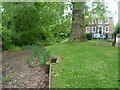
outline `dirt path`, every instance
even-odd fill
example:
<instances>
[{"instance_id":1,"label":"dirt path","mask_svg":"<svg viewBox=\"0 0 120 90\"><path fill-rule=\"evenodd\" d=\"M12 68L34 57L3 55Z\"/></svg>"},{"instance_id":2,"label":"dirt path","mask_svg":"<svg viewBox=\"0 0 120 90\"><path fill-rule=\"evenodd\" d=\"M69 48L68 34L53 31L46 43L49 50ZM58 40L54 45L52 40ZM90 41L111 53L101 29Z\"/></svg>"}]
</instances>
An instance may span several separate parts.
<instances>
[{"instance_id":1,"label":"dirt path","mask_svg":"<svg viewBox=\"0 0 120 90\"><path fill-rule=\"evenodd\" d=\"M36 67L32 68L28 67L26 63L25 64L26 59L30 57L31 53L31 51L27 50L26 51L14 52L4 52L2 58L3 62L2 67L3 65L3 74L4 76L8 75L12 76L11 79L11 81L6 83L3 83L3 89L4 87L9 88L48 88L48 75L45 71L45 67L41 66L42 67Z\"/></svg>"}]
</instances>

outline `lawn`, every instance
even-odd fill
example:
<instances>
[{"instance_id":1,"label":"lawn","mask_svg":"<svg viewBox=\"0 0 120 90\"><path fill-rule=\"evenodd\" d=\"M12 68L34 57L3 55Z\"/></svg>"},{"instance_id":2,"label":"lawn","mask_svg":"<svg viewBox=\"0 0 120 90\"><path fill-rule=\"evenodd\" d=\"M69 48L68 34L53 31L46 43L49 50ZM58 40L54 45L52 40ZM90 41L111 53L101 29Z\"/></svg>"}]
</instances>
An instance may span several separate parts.
<instances>
[{"instance_id":1,"label":"lawn","mask_svg":"<svg viewBox=\"0 0 120 90\"><path fill-rule=\"evenodd\" d=\"M63 43L57 44L50 46L46 47L51 53L54 56L58 56L64 58L61 63L53 65L52 68L52 88L118 88L118 80L117 82L118 76L118 49L117 47L107 46L108 44L102 42L104 41L98 41L92 40L94 41L89 41L81 43L76 43L78 42L72 43Z\"/></svg>"}]
</instances>

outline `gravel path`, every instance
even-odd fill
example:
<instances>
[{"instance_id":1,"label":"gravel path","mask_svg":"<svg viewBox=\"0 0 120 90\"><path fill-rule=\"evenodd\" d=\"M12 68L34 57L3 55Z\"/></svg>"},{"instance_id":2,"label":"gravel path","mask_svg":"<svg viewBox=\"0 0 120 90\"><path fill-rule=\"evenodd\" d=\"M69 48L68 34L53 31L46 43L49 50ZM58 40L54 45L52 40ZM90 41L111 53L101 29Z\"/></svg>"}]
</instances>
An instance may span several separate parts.
<instances>
[{"instance_id":1,"label":"gravel path","mask_svg":"<svg viewBox=\"0 0 120 90\"><path fill-rule=\"evenodd\" d=\"M31 51L27 50L26 51L14 52L4 52L2 58L2 65L3 69L2 74L3 72L3 76L10 75L11 77L11 81L6 83L3 83L3 88L48 88L48 84L49 82L48 83L49 78L48 80L48 75L45 71L45 67L44 66L38 67L28 67L26 63L25 64L26 59L30 57L31 53Z\"/></svg>"}]
</instances>

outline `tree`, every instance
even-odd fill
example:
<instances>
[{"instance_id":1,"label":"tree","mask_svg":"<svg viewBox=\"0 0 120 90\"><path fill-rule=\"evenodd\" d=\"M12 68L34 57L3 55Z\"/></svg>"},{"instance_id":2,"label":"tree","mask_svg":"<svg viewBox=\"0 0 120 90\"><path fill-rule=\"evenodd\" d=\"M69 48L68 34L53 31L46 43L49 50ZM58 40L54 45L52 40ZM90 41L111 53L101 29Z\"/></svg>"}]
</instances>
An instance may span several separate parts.
<instances>
[{"instance_id":1,"label":"tree","mask_svg":"<svg viewBox=\"0 0 120 90\"><path fill-rule=\"evenodd\" d=\"M76 2L78 3L74 2L73 5L73 10L72 15L73 13L72 22L72 26L71 37L72 41L81 41L81 42L86 40L86 38L84 34L84 27L85 21L83 13L84 11L85 2Z\"/></svg>"},{"instance_id":2,"label":"tree","mask_svg":"<svg viewBox=\"0 0 120 90\"><path fill-rule=\"evenodd\" d=\"M3 8L2 17L2 26L4 29L2 30L3 34L2 39L3 37L3 45L10 45L7 43L10 43L21 46L22 45L34 44L39 43L49 43L59 41L60 38L61 40L61 37L66 36L69 34L70 28L69 30L71 23L69 17L65 16L63 16L66 5L64 2L5 2L3 3L2 4ZM7 39L8 38L10 39Z\"/></svg>"},{"instance_id":3,"label":"tree","mask_svg":"<svg viewBox=\"0 0 120 90\"><path fill-rule=\"evenodd\" d=\"M115 30L112 35L113 41L112 42L112 46L115 46L116 40L117 33L118 35L120 32L120 22L118 22L115 26L114 30L115 28Z\"/></svg>"},{"instance_id":4,"label":"tree","mask_svg":"<svg viewBox=\"0 0 120 90\"><path fill-rule=\"evenodd\" d=\"M69 41L79 41L81 42L86 41L86 38L84 34L84 29L88 24L89 26L90 22L93 18L97 18L101 19L105 21L107 13L109 13L111 12L107 10L107 6L105 5L104 1L100 1L102 2L94 2L92 3L92 7L90 6L89 8L86 3L88 2L75 2L71 3L73 4L73 10L72 15L73 13L72 20L72 25L71 36L71 40ZM92 14L96 14L95 16ZM90 9L92 10L87 10Z\"/></svg>"},{"instance_id":5,"label":"tree","mask_svg":"<svg viewBox=\"0 0 120 90\"><path fill-rule=\"evenodd\" d=\"M120 33L120 22L118 22L115 27L115 29L114 33L116 34Z\"/></svg>"}]
</instances>

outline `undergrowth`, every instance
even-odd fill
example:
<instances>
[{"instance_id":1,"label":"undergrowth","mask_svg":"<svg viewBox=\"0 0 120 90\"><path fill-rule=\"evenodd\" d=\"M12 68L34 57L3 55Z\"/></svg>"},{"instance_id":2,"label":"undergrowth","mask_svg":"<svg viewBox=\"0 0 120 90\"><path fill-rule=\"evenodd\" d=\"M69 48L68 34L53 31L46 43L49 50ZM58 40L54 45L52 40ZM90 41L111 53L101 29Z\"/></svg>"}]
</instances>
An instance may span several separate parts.
<instances>
[{"instance_id":1,"label":"undergrowth","mask_svg":"<svg viewBox=\"0 0 120 90\"><path fill-rule=\"evenodd\" d=\"M18 46L13 45L9 45L8 47L8 51L16 52L17 51L21 51L21 48Z\"/></svg>"},{"instance_id":2,"label":"undergrowth","mask_svg":"<svg viewBox=\"0 0 120 90\"><path fill-rule=\"evenodd\" d=\"M28 49L32 51L32 56L31 54L30 58L27 59L26 62L29 66L38 66L45 65L45 64L51 56L50 57L50 52L46 50L43 46L37 45L30 45L26 46L23 46L23 49Z\"/></svg>"}]
</instances>

